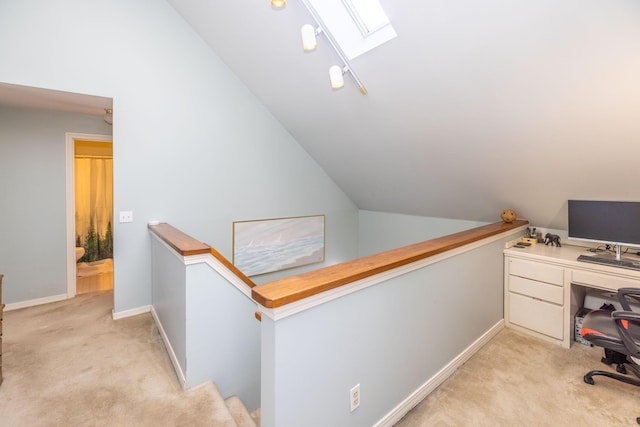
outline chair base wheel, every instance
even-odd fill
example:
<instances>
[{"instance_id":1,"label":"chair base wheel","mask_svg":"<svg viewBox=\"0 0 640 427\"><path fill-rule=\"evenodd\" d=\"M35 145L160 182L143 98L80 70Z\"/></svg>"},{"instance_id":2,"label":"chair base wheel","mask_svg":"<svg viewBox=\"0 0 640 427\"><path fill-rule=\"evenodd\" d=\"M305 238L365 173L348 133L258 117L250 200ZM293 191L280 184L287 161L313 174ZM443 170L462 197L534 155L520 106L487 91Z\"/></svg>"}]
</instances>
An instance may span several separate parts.
<instances>
[{"instance_id":1,"label":"chair base wheel","mask_svg":"<svg viewBox=\"0 0 640 427\"><path fill-rule=\"evenodd\" d=\"M594 370L587 373L583 378L585 383L593 385L594 383L593 376L604 376L610 378L636 386L640 386L640 380L630 377L619 374L606 371Z\"/></svg>"}]
</instances>

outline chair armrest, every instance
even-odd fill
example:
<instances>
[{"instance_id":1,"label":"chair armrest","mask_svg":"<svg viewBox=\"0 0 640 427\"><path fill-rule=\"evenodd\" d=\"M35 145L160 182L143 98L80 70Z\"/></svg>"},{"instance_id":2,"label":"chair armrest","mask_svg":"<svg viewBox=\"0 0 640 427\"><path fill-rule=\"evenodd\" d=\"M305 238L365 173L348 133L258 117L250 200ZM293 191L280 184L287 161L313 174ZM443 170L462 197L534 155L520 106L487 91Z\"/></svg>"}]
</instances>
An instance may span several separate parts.
<instances>
[{"instance_id":1,"label":"chair armrest","mask_svg":"<svg viewBox=\"0 0 640 427\"><path fill-rule=\"evenodd\" d=\"M614 320L617 319L621 319L635 321L640 321L640 312L626 311L613 311L611 315Z\"/></svg>"},{"instance_id":2,"label":"chair armrest","mask_svg":"<svg viewBox=\"0 0 640 427\"><path fill-rule=\"evenodd\" d=\"M640 341L640 337L632 337L629 331L628 322L640 323L640 313L631 311L613 311L611 314L611 318L615 321L620 337L624 343L625 346L629 351L633 353L633 357L640 357L640 347L636 344L636 340Z\"/></svg>"},{"instance_id":3,"label":"chair armrest","mask_svg":"<svg viewBox=\"0 0 640 427\"><path fill-rule=\"evenodd\" d=\"M629 303L627 299L626 300L626 295L634 296L640 298L640 288L620 288L617 292L617 297L624 310L630 312L632 311Z\"/></svg>"}]
</instances>

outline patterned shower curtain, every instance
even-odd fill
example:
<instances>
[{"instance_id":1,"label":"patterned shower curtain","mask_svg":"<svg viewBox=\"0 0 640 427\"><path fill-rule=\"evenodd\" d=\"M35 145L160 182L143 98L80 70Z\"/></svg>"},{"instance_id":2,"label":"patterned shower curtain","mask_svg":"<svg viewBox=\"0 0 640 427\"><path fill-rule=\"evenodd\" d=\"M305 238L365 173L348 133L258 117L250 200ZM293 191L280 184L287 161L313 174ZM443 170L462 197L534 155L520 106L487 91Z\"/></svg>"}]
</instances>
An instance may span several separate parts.
<instances>
[{"instance_id":1,"label":"patterned shower curtain","mask_svg":"<svg viewBox=\"0 0 640 427\"><path fill-rule=\"evenodd\" d=\"M75 157L74 173L75 180L76 246L85 248L85 256L78 261L83 262L89 262L107 258L112 258L113 252L112 226L113 222L113 191L112 158L100 157L80 157Z\"/></svg>"}]
</instances>

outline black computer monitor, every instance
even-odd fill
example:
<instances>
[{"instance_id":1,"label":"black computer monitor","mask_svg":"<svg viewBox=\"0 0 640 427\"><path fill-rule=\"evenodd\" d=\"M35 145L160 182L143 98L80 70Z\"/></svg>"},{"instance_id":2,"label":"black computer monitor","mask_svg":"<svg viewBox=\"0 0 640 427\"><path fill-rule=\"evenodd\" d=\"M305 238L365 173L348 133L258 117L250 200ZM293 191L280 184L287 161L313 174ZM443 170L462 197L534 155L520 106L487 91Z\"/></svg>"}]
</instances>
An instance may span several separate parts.
<instances>
[{"instance_id":1,"label":"black computer monitor","mask_svg":"<svg viewBox=\"0 0 640 427\"><path fill-rule=\"evenodd\" d=\"M568 200L568 238L571 239L617 245L640 247L640 202L626 201L603 201L581 200Z\"/></svg>"}]
</instances>

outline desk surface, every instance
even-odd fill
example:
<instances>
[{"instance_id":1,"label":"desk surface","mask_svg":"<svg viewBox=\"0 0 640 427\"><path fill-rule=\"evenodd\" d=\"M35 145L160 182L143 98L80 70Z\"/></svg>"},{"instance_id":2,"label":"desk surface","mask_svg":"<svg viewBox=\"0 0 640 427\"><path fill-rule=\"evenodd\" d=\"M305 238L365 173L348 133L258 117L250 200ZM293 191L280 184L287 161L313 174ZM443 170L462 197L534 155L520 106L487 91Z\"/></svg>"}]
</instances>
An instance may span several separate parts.
<instances>
[{"instance_id":1,"label":"desk surface","mask_svg":"<svg viewBox=\"0 0 640 427\"><path fill-rule=\"evenodd\" d=\"M521 248L510 247L504 250L505 255L525 258L547 262L560 264L566 267L574 268L615 275L631 277L640 279L640 271L611 266L582 262L577 260L579 255L595 255L587 247L564 245L562 247L548 246L538 243L529 247ZM634 255L626 255L622 258L636 261L640 260L640 256Z\"/></svg>"}]
</instances>

